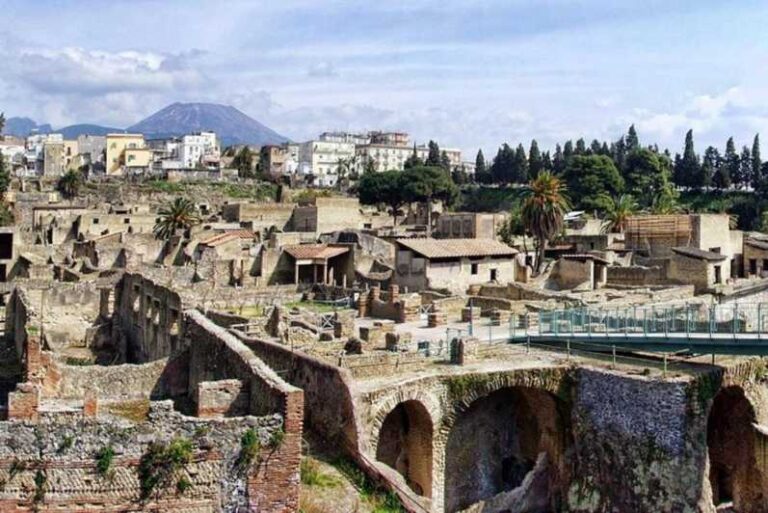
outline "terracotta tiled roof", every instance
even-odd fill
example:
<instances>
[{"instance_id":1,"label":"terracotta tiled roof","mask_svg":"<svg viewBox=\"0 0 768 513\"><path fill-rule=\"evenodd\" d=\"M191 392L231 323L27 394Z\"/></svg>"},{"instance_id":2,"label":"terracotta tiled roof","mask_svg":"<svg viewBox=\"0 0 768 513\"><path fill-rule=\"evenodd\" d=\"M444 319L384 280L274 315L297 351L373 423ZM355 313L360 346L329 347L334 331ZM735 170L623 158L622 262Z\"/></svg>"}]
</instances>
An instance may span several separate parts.
<instances>
[{"instance_id":1,"label":"terracotta tiled roof","mask_svg":"<svg viewBox=\"0 0 768 513\"><path fill-rule=\"evenodd\" d=\"M199 243L207 246L214 247L236 239L253 239L254 235L252 231L248 230L234 230L218 234L201 241Z\"/></svg>"},{"instance_id":2,"label":"terracotta tiled roof","mask_svg":"<svg viewBox=\"0 0 768 513\"><path fill-rule=\"evenodd\" d=\"M298 260L317 259L327 259L349 252L349 247L335 247L324 244L302 244L298 245L284 246L283 250Z\"/></svg>"},{"instance_id":3,"label":"terracotta tiled roof","mask_svg":"<svg viewBox=\"0 0 768 513\"><path fill-rule=\"evenodd\" d=\"M486 239L443 239L421 238L412 238L408 239L398 239L397 243L401 246L423 256L428 259L495 256L513 256L518 253L516 249L494 240Z\"/></svg>"},{"instance_id":4,"label":"terracotta tiled roof","mask_svg":"<svg viewBox=\"0 0 768 513\"><path fill-rule=\"evenodd\" d=\"M599 256L590 254L567 254L562 256L563 259L584 261L585 260L591 260L607 265L611 264L609 261Z\"/></svg>"},{"instance_id":5,"label":"terracotta tiled roof","mask_svg":"<svg viewBox=\"0 0 768 513\"><path fill-rule=\"evenodd\" d=\"M704 250L693 247L676 247L671 250L677 254L678 254L692 258L710 261L722 261L727 259L727 256L722 254Z\"/></svg>"}]
</instances>

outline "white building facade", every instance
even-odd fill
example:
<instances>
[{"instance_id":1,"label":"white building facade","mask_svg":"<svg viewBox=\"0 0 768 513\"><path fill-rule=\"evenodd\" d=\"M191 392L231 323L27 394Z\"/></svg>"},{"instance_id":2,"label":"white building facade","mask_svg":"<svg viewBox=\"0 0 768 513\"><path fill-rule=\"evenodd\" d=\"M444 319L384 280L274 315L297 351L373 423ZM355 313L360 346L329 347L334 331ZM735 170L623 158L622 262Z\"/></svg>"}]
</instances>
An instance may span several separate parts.
<instances>
[{"instance_id":1,"label":"white building facade","mask_svg":"<svg viewBox=\"0 0 768 513\"><path fill-rule=\"evenodd\" d=\"M299 160L298 173L306 177L310 175L314 177L314 185L322 187L332 187L336 185L338 178L338 170L341 162L353 162L355 157L355 144L347 142L336 142L315 140L302 143L299 148Z\"/></svg>"}]
</instances>

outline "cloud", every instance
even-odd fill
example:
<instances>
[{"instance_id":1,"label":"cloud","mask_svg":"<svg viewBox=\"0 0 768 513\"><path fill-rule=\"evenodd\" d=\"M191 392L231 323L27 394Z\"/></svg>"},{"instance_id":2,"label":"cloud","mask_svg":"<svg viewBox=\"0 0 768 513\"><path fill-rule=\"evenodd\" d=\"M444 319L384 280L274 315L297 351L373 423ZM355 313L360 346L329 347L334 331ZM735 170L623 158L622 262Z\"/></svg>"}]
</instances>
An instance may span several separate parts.
<instances>
[{"instance_id":1,"label":"cloud","mask_svg":"<svg viewBox=\"0 0 768 513\"><path fill-rule=\"evenodd\" d=\"M335 77L340 76L332 63L328 62L320 62L315 64L311 65L307 71L307 75L311 77L319 77L324 78Z\"/></svg>"}]
</instances>

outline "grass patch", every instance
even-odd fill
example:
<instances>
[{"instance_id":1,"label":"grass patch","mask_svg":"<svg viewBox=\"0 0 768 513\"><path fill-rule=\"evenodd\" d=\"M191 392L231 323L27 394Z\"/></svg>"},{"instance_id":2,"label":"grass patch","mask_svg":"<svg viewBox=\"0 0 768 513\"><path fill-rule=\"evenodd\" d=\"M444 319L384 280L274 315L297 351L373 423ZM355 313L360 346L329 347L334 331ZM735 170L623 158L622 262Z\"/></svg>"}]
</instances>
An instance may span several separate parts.
<instances>
[{"instance_id":1,"label":"grass patch","mask_svg":"<svg viewBox=\"0 0 768 513\"><path fill-rule=\"evenodd\" d=\"M371 506L373 513L404 513L405 511L396 494L377 485L361 470L353 463L346 459L340 459L334 462L334 466L343 474L345 475L359 492L362 499Z\"/></svg>"},{"instance_id":2,"label":"grass patch","mask_svg":"<svg viewBox=\"0 0 768 513\"><path fill-rule=\"evenodd\" d=\"M239 307L233 307L226 309L226 312L236 315L251 318L261 318L264 314L264 307L261 305L246 305Z\"/></svg>"},{"instance_id":3,"label":"grass patch","mask_svg":"<svg viewBox=\"0 0 768 513\"><path fill-rule=\"evenodd\" d=\"M172 194L176 194L181 193L185 191L185 185L178 183L168 182L164 180L151 180L146 182L146 186L154 192L167 193Z\"/></svg>"},{"instance_id":4,"label":"grass patch","mask_svg":"<svg viewBox=\"0 0 768 513\"><path fill-rule=\"evenodd\" d=\"M120 416L129 420L139 423L147 420L150 407L150 401L147 399L142 399L138 400L126 401L118 403L112 403L105 406L106 411L115 415Z\"/></svg>"},{"instance_id":5,"label":"grass patch","mask_svg":"<svg viewBox=\"0 0 768 513\"><path fill-rule=\"evenodd\" d=\"M90 366L95 364L91 359L82 357L76 357L70 356L65 359L66 365L75 366Z\"/></svg>"},{"instance_id":6,"label":"grass patch","mask_svg":"<svg viewBox=\"0 0 768 513\"><path fill-rule=\"evenodd\" d=\"M332 304L306 301L294 301L283 304L283 306L288 309L295 308L302 308L317 313L330 313L335 311L346 310L350 308L336 306Z\"/></svg>"},{"instance_id":7,"label":"grass patch","mask_svg":"<svg viewBox=\"0 0 768 513\"><path fill-rule=\"evenodd\" d=\"M304 457L301 462L300 471L301 481L302 485L310 486L314 486L322 488L335 488L341 484L341 480L337 477L329 474L323 473L319 463L316 460L309 457Z\"/></svg>"}]
</instances>

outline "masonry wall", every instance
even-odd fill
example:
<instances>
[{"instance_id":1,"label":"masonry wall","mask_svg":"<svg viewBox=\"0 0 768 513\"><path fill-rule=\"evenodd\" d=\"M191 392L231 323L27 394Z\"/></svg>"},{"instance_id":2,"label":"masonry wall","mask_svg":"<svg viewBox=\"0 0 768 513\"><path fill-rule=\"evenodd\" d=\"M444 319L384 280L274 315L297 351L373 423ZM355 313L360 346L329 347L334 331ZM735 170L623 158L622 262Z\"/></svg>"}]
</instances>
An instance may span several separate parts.
<instances>
[{"instance_id":1,"label":"masonry wall","mask_svg":"<svg viewBox=\"0 0 768 513\"><path fill-rule=\"evenodd\" d=\"M594 277L594 263L590 260L583 261L570 259L561 258L557 262L551 276L561 289L571 289L586 284L591 290Z\"/></svg>"},{"instance_id":2,"label":"masonry wall","mask_svg":"<svg viewBox=\"0 0 768 513\"><path fill-rule=\"evenodd\" d=\"M15 422L0 422L0 479L4 484L0 500L0 510L7 513L84 511L93 512L146 511L185 513L212 513L222 511L256 511L268 513L298 512L298 468L284 468L285 446L269 448L274 433L282 429L282 418L277 415L231 419L215 419L203 420L184 416L174 411L170 402L153 403L147 421L137 424L118 418L90 419L43 415L38 424ZM146 498L142 498L139 464L152 443L167 443L176 438L188 439L192 445L192 460ZM263 446L258 460L251 466L238 470L241 437L250 428L254 429ZM106 476L96 471L97 453L110 446L116 453ZM177 491L177 483L183 477L191 485L183 492Z\"/></svg>"},{"instance_id":3,"label":"masonry wall","mask_svg":"<svg viewBox=\"0 0 768 513\"><path fill-rule=\"evenodd\" d=\"M666 282L666 273L663 267L656 266L652 267L636 266L607 266L608 283L619 285L633 285L637 286L662 284Z\"/></svg>"},{"instance_id":4,"label":"masonry wall","mask_svg":"<svg viewBox=\"0 0 768 513\"><path fill-rule=\"evenodd\" d=\"M181 321L182 304L180 296L169 288L157 284L139 274L125 273L115 289L115 310L113 320L113 335L119 343L123 360L132 363L143 363L167 357L176 352L182 350L183 332Z\"/></svg>"}]
</instances>

